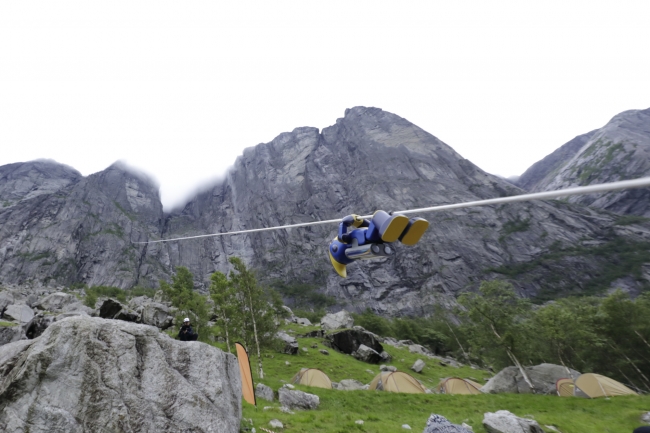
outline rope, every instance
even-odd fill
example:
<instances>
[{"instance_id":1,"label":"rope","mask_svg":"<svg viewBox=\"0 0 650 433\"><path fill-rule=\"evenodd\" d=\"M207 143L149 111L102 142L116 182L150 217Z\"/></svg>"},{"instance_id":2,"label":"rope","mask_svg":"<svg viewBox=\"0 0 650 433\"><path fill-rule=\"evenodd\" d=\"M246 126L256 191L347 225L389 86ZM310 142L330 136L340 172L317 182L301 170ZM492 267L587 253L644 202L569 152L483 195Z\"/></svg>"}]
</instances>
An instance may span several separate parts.
<instances>
[{"instance_id":1,"label":"rope","mask_svg":"<svg viewBox=\"0 0 650 433\"><path fill-rule=\"evenodd\" d=\"M609 183L578 187L559 190L534 193L468 202L437 206L393 212L393 214L399 214L404 215L418 213L418 214L430 212L442 211L472 207L536 200L548 199L576 195L596 193L613 191L625 189L646 187L650 186L650 177L639 178L639 179L620 181ZM201 235L159 240L144 242L134 242L134 244L147 244L194 239L259 232L336 223L340 223L341 219L335 219L320 221L316 221L271 227ZM365 215L360 218L372 218L372 215Z\"/></svg>"}]
</instances>

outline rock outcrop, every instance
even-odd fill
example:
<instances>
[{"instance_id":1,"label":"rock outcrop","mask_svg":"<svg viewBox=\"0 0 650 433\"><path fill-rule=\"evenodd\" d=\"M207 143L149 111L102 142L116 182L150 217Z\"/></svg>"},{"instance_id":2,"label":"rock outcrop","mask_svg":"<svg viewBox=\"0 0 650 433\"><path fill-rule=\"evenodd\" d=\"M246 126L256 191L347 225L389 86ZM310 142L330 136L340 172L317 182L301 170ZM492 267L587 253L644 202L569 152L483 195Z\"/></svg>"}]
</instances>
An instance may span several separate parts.
<instances>
[{"instance_id":1,"label":"rock outcrop","mask_svg":"<svg viewBox=\"0 0 650 433\"><path fill-rule=\"evenodd\" d=\"M384 350L376 335L370 332L353 329L348 329L325 335L326 342L334 349L345 354L351 354L355 352L363 345L371 349L379 354L383 352Z\"/></svg>"},{"instance_id":2,"label":"rock outcrop","mask_svg":"<svg viewBox=\"0 0 650 433\"><path fill-rule=\"evenodd\" d=\"M472 433L472 431L467 429L464 427L459 425L453 424L444 417L444 416L436 414L431 414L428 420L425 428L423 433Z\"/></svg>"},{"instance_id":3,"label":"rock outcrop","mask_svg":"<svg viewBox=\"0 0 650 433\"><path fill-rule=\"evenodd\" d=\"M316 395L296 390L291 390L283 387L278 390L280 405L289 409L304 409L302 410L316 409L320 403L320 398Z\"/></svg>"},{"instance_id":4,"label":"rock outcrop","mask_svg":"<svg viewBox=\"0 0 650 433\"><path fill-rule=\"evenodd\" d=\"M589 185L650 176L650 108L643 110L629 110L615 116L602 128L578 137L564 145L548 156L531 167L522 175L517 184L531 191L542 191L560 189L578 185ZM596 194L569 197L567 201L623 214L630 214L650 217L650 188L643 188Z\"/></svg>"},{"instance_id":5,"label":"rock outcrop","mask_svg":"<svg viewBox=\"0 0 650 433\"><path fill-rule=\"evenodd\" d=\"M650 223L620 227L615 215L563 202L549 201L476 208L423 215L432 223L420 243L412 248L396 244L394 257L350 264L346 280L335 275L327 258L327 246L337 228L335 224L256 233L245 236L214 237L196 241L144 245L135 242L338 218L353 213L369 214L378 209L401 210L519 194L524 191L478 168L436 137L400 117L377 108L354 107L327 129L301 127L244 151L224 179L190 200L181 210L164 215L155 183L119 163L85 178L53 162L49 181L34 175L38 162L0 167L0 173L13 172L12 178L0 175L0 191L23 191L7 199L8 206L0 207L0 282L20 284L35 280L47 285L80 283L128 288L138 285L155 287L160 279L168 280L176 266L187 266L195 277L195 288L205 291L213 271L229 272L228 257L239 256L268 283L279 281L306 284L337 300L337 306L360 312L368 308L385 315L429 315L434 304L451 307L460 291L475 289L483 280L506 276L523 296L553 297L573 293L605 291L616 285L637 294L650 283L648 271L634 269L626 281L589 280L622 253L617 246L650 241ZM635 151L626 173L643 171L642 143L631 135L619 134L623 144L613 147L612 160L624 160L634 147ZM636 203L649 203L639 191L624 192L630 213ZM607 160L610 147L598 145L592 153ZM30 195L31 185L45 185L38 195ZM590 254L599 247L608 254ZM601 136L596 132L590 142Z\"/></svg>"},{"instance_id":6,"label":"rock outcrop","mask_svg":"<svg viewBox=\"0 0 650 433\"><path fill-rule=\"evenodd\" d=\"M557 380L564 378L576 378L580 376L580 372L573 370L568 371L565 367L558 365L545 363L538 365L524 368L534 387L537 394L557 395L556 384ZM487 382L480 390L486 393L519 393L521 394L532 393L531 389L522 376L520 370L516 367L512 366L505 368Z\"/></svg>"},{"instance_id":7,"label":"rock outcrop","mask_svg":"<svg viewBox=\"0 0 650 433\"><path fill-rule=\"evenodd\" d=\"M322 317L320 324L321 328L325 331L327 331L345 328L352 328L354 324L354 320L348 311L343 310L336 313L331 313L326 315Z\"/></svg>"},{"instance_id":8,"label":"rock outcrop","mask_svg":"<svg viewBox=\"0 0 650 433\"><path fill-rule=\"evenodd\" d=\"M202 432L238 432L241 415L241 384L236 357L199 342L182 342L174 340L152 327L113 320L76 316L53 323L38 339L21 341L0 347L0 430L58 433L73 432L134 431L167 432L189 431Z\"/></svg>"}]
</instances>

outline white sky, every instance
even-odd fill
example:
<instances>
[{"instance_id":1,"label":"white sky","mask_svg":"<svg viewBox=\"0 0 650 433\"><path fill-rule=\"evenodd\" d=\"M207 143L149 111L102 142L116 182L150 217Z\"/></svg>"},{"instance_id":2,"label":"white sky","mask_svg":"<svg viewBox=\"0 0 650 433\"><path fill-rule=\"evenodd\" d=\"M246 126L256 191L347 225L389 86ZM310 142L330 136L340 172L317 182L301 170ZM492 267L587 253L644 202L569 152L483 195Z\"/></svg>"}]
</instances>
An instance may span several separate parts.
<instances>
[{"instance_id":1,"label":"white sky","mask_svg":"<svg viewBox=\"0 0 650 433\"><path fill-rule=\"evenodd\" d=\"M102 170L119 158L157 178L166 210L182 202L198 185L223 174L245 147L272 140L277 134L302 126L327 127L348 108L359 105L379 107L408 119L439 138L486 171L505 176L516 175L576 135L602 126L620 111L650 107L650 1L375 1L120 1L0 1L0 165L46 157L73 166L85 175Z\"/></svg>"}]
</instances>

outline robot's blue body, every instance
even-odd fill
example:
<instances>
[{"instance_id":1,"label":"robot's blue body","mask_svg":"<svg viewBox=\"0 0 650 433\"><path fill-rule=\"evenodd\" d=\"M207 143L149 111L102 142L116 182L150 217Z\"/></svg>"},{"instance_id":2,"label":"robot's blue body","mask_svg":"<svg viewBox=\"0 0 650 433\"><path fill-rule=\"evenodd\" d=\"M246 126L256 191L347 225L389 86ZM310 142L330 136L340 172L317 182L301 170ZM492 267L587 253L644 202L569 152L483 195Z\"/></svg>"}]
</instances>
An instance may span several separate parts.
<instances>
[{"instance_id":1,"label":"robot's blue body","mask_svg":"<svg viewBox=\"0 0 650 433\"><path fill-rule=\"evenodd\" d=\"M399 240L406 245L415 245L427 229L429 224L426 220L419 218L408 219L405 215L391 215L383 211L377 211L369 221L354 215L347 216L341 220L337 237L330 243L329 250L330 261L338 274L343 277L347 277L346 266L356 260L390 256L395 250L388 244ZM347 230L354 227L349 234Z\"/></svg>"}]
</instances>

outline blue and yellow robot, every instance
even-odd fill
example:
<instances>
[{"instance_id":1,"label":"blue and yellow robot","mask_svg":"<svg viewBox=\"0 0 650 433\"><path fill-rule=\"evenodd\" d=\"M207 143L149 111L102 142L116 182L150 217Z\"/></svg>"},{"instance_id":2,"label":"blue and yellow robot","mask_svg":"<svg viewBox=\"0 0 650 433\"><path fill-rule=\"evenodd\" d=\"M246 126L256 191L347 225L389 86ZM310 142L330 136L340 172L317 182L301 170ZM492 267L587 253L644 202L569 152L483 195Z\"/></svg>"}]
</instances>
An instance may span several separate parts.
<instances>
[{"instance_id":1,"label":"blue and yellow robot","mask_svg":"<svg viewBox=\"0 0 650 433\"><path fill-rule=\"evenodd\" d=\"M355 214L344 217L339 225L338 235L331 242L329 248L329 256L332 264L337 273L343 278L347 277L346 266L356 260L384 257L394 254L394 249L389 244L398 240L405 245L416 245L430 224L422 218L409 218L401 214L392 215L379 209L370 220L364 219ZM350 227L354 228L348 233Z\"/></svg>"}]
</instances>

